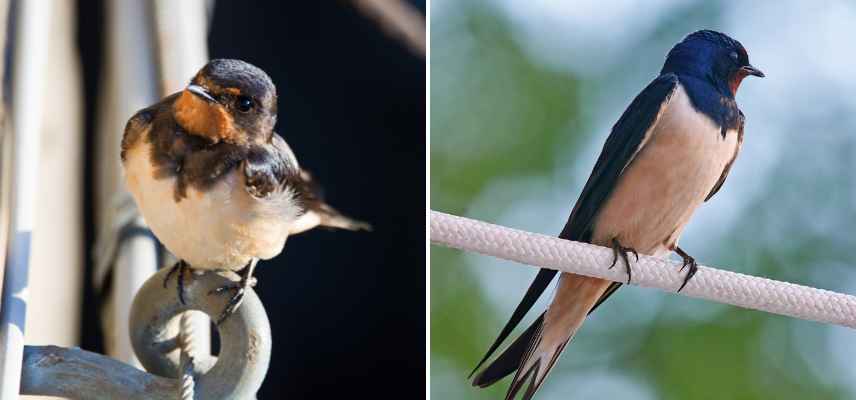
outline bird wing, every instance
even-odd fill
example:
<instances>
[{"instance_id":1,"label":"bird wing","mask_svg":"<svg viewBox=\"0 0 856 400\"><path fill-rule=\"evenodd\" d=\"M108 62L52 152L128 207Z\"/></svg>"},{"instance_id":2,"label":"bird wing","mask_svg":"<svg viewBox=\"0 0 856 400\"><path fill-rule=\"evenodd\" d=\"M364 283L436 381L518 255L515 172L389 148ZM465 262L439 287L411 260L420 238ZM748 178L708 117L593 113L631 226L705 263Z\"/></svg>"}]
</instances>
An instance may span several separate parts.
<instances>
[{"instance_id":1,"label":"bird wing","mask_svg":"<svg viewBox=\"0 0 856 400\"><path fill-rule=\"evenodd\" d=\"M368 231L372 230L371 225L366 222L354 219L343 214L325 202L323 196L322 187L318 184L307 170L302 169L294 182L296 188L298 192L298 197L305 208L306 212L293 226L291 233L299 233L318 226L356 231L363 230Z\"/></svg>"},{"instance_id":2,"label":"bird wing","mask_svg":"<svg viewBox=\"0 0 856 400\"><path fill-rule=\"evenodd\" d=\"M299 175L299 168L293 153L282 138L274 132L270 144L258 145L251 145L247 152L243 165L246 182L245 188L252 196L260 199L267 198L272 194L284 190L289 181L295 180L294 176Z\"/></svg>"},{"instance_id":3,"label":"bird wing","mask_svg":"<svg viewBox=\"0 0 856 400\"><path fill-rule=\"evenodd\" d=\"M733 164L742 147L744 130L744 122L745 118L741 111L740 114L738 128L737 145L733 156L729 162L725 166L721 176L708 195L705 199L705 202L711 199L720 189L724 183Z\"/></svg>"},{"instance_id":4,"label":"bird wing","mask_svg":"<svg viewBox=\"0 0 856 400\"><path fill-rule=\"evenodd\" d=\"M283 138L274 132L269 145L250 150L245 167L245 172L247 176L247 190L254 196L260 198L266 197L273 191L287 188L299 203L304 211L300 217L292 224L291 234L299 233L319 226L351 230L370 230L371 226L367 223L353 219L342 214L324 201L322 188L307 170L300 168L295 155Z\"/></svg>"},{"instance_id":5,"label":"bird wing","mask_svg":"<svg viewBox=\"0 0 856 400\"><path fill-rule=\"evenodd\" d=\"M175 93L164 98L158 102L148 107L138 110L127 122L123 133L123 137L121 143L121 159L124 160L126 151L136 144L146 131L151 127L158 116L163 116L167 110L171 109L173 103L181 93Z\"/></svg>"},{"instance_id":6,"label":"bird wing","mask_svg":"<svg viewBox=\"0 0 856 400\"><path fill-rule=\"evenodd\" d=\"M564 239L587 242L591 240L595 217L616 185L622 173L644 144L651 127L655 124L679 83L677 75L669 73L661 75L652 81L631 103L613 127L592 172L559 237ZM485 361L492 355L531 308L555 276L558 271L546 269L541 269L522 300L501 332L474 370L478 370ZM501 356L475 379L474 384L479 385L483 378L492 377L498 379L514 371L520 365L520 361ZM522 352L514 346L528 346L527 341L517 341L504 352ZM619 287L615 286L608 289L596 303L595 307L601 303Z\"/></svg>"}]
</instances>

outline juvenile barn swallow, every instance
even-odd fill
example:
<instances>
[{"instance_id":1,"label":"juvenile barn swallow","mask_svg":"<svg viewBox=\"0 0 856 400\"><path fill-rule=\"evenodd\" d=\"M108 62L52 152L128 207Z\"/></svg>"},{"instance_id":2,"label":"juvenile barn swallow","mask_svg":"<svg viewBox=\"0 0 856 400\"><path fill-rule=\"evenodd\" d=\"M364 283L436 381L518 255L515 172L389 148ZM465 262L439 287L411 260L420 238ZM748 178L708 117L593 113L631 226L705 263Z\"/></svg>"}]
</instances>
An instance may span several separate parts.
<instances>
[{"instance_id":1,"label":"juvenile barn swallow","mask_svg":"<svg viewBox=\"0 0 856 400\"><path fill-rule=\"evenodd\" d=\"M764 77L763 73L749 63L747 52L739 42L721 33L703 30L691 34L672 48L659 75L634 99L613 127L590 176L559 237L613 248L613 268L619 260L626 266L628 282L631 278L630 253L662 257L673 251L683 258L683 268L688 270L679 292L697 271L696 261L676 244L683 230L696 208L719 191L741 147L743 137L744 117L734 98L743 79L749 75ZM568 343L589 315L620 287L621 283L562 272L553 299L547 310L495 360L475 377L473 384L484 388L517 370L506 396L510 400L528 383L523 399L532 398ZM509 321L473 372L477 371L504 341L556 275L557 271L541 269Z\"/></svg>"},{"instance_id":2,"label":"juvenile barn swallow","mask_svg":"<svg viewBox=\"0 0 856 400\"><path fill-rule=\"evenodd\" d=\"M164 284L177 272L178 298L183 302L184 275L188 268L207 270L242 270L240 283L216 291L233 293L228 306L220 317L219 322L236 310L242 301L245 290L256 282L252 275L258 259L269 259L282 252L287 236L320 226L352 230L369 229L369 225L344 216L323 201L309 173L299 167L294 154L285 141L273 130L277 117L277 96L275 87L269 76L259 68L239 60L216 59L211 61L196 74L186 88L135 114L127 123L121 146L121 155L126 184L149 227L166 248L180 260L168 274Z\"/></svg>"}]
</instances>

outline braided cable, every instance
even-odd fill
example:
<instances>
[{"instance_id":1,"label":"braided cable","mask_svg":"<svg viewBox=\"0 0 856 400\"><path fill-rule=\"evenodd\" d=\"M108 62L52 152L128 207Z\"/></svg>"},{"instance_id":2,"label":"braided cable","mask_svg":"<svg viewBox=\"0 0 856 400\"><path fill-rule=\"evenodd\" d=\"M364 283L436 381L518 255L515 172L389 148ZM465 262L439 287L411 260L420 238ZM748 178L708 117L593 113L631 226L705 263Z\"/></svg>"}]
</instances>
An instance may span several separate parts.
<instances>
[{"instance_id":1,"label":"braided cable","mask_svg":"<svg viewBox=\"0 0 856 400\"><path fill-rule=\"evenodd\" d=\"M180 400L193 400L195 383L194 372L194 358L196 353L196 349L194 343L194 324L192 320L192 316L190 312L183 312L180 318L180 332L179 340L181 355L180 353L181 376Z\"/></svg>"},{"instance_id":2,"label":"braided cable","mask_svg":"<svg viewBox=\"0 0 856 400\"><path fill-rule=\"evenodd\" d=\"M627 275L623 268L608 268L613 260L613 249L510 228L431 210L430 215L430 237L433 244L474 252L531 265L626 283ZM679 294L791 317L856 328L856 297L841 293L727 271L699 265L697 273ZM632 273L632 284L644 287L651 287L674 293L681 285L686 271L678 273L682 264L640 254L638 261L631 255Z\"/></svg>"}]
</instances>

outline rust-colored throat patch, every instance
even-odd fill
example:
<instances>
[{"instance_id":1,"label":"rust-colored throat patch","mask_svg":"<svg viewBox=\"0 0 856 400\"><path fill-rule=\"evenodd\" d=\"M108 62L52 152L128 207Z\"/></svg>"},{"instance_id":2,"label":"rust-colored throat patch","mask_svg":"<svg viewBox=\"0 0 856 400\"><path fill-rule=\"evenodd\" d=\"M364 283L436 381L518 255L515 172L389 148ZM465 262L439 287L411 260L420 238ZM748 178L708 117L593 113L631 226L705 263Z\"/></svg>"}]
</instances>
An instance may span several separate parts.
<instances>
[{"instance_id":1,"label":"rust-colored throat patch","mask_svg":"<svg viewBox=\"0 0 856 400\"><path fill-rule=\"evenodd\" d=\"M190 134L206 137L213 143L217 143L221 141L237 144L246 142L246 138L242 137L235 128L233 118L221 104L211 103L186 90L184 90L174 104L174 113L177 123Z\"/></svg>"}]
</instances>

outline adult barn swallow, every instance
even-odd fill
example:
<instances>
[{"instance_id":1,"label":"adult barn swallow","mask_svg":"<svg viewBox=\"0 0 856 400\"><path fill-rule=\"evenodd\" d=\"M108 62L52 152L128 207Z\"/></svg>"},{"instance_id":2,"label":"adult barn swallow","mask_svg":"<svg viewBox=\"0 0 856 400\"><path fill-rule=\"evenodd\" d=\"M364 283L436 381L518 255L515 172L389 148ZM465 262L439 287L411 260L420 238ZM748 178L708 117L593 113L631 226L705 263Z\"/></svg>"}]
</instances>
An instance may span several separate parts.
<instances>
[{"instance_id":1,"label":"adult barn swallow","mask_svg":"<svg viewBox=\"0 0 856 400\"><path fill-rule=\"evenodd\" d=\"M184 277L187 268L207 270L242 270L240 283L220 290L234 292L220 321L237 309L247 288L254 283L253 272L258 259L269 259L281 253L288 236L319 226L356 230L370 228L367 224L346 217L325 203L310 175L298 165L295 155L284 140L273 131L277 116L277 98L275 86L269 76L259 68L239 60L216 59L209 62L194 77L186 88L135 114L127 123L122 141L121 155L126 184L149 227L167 249L180 260L169 273L164 284L177 272L178 298L183 302Z\"/></svg>"},{"instance_id":2,"label":"adult barn swallow","mask_svg":"<svg viewBox=\"0 0 856 400\"><path fill-rule=\"evenodd\" d=\"M680 291L697 270L696 261L678 246L679 237L696 208L719 191L739 151L743 138L744 116L737 106L735 95L743 79L749 75L764 77L763 73L749 63L747 52L739 42L721 33L703 30L691 34L672 48L659 75L634 99L613 127L593 170L559 237L610 247L614 253L613 266L620 260L627 267L628 283L631 278L630 253L662 257L673 251L680 255L688 271ZM523 399L532 398L566 346L589 314L617 290L622 283L562 272L554 297L547 310L495 360L475 377L473 385L487 387L516 370L506 398L511 399L528 383ZM516 310L474 372L494 353L553 279L557 271L541 269Z\"/></svg>"}]
</instances>

